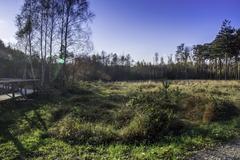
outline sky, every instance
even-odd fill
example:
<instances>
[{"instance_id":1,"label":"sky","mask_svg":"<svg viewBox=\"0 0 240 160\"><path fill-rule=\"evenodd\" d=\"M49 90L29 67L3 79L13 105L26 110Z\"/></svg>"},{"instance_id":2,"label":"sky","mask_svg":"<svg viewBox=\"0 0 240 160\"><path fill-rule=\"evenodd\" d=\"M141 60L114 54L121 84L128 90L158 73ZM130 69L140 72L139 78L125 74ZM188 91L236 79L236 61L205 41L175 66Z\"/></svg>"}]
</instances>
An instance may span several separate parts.
<instances>
[{"instance_id":1,"label":"sky","mask_svg":"<svg viewBox=\"0 0 240 160\"><path fill-rule=\"evenodd\" d=\"M6 43L11 42L15 42L15 32L16 34L15 19L16 15L19 13L22 3L23 5L23 0L0 0L0 39L4 41Z\"/></svg>"},{"instance_id":2,"label":"sky","mask_svg":"<svg viewBox=\"0 0 240 160\"><path fill-rule=\"evenodd\" d=\"M219 30L224 19L228 19L232 21L232 25L237 28L240 28L240 13L239 9L240 5L240 0L90 0L90 8L96 16L90 24L92 32L91 38L94 45L94 52L99 52L103 50L108 52L112 52L120 54L131 54L132 57L137 60L141 60L152 61L155 52L158 52L160 56L168 57L166 55L174 54L176 50L176 46L184 42L188 46L210 42L214 39ZM0 39L2 39L6 42L14 42L16 30L15 23L15 16L19 11L24 0L0 0Z\"/></svg>"}]
</instances>

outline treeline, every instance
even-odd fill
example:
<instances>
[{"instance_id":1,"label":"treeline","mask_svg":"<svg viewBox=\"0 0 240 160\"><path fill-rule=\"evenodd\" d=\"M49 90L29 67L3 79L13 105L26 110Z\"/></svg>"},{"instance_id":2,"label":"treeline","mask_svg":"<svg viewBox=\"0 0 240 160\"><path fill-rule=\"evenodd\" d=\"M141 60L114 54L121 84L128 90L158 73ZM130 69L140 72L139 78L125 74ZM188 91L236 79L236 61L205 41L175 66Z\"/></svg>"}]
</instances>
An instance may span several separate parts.
<instances>
[{"instance_id":1,"label":"treeline","mask_svg":"<svg viewBox=\"0 0 240 160\"><path fill-rule=\"evenodd\" d=\"M24 73L26 73L27 64L26 62L27 56L22 52L18 50L14 49L8 45L6 47L2 40L0 40L0 78L8 77L15 78L24 78Z\"/></svg>"},{"instance_id":2,"label":"treeline","mask_svg":"<svg viewBox=\"0 0 240 160\"><path fill-rule=\"evenodd\" d=\"M220 30L216 37L212 42L204 44L200 44L188 47L183 44L178 46L175 55L169 55L167 60L155 53L154 58L154 62L146 62L142 61L134 62L129 55L119 55L115 53L108 54L103 51L99 54L88 56L82 56L75 58L75 59L72 65L75 69L74 78L80 79L95 80L145 80L172 79L240 79L240 29L236 29L230 25L230 21L225 20L222 25Z\"/></svg>"}]
</instances>

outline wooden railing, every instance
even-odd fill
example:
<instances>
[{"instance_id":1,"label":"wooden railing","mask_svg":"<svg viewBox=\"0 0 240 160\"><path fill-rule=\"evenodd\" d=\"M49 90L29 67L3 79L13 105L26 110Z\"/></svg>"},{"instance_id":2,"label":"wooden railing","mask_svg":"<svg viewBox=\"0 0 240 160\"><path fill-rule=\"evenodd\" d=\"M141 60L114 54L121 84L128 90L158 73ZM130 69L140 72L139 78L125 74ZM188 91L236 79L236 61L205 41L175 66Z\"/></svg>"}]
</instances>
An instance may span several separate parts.
<instances>
[{"instance_id":1,"label":"wooden railing","mask_svg":"<svg viewBox=\"0 0 240 160\"><path fill-rule=\"evenodd\" d=\"M7 95L12 98L15 98L15 94L18 93L22 94L20 95L23 96L27 96L31 92L33 93L37 91L38 90L38 86L39 80L35 79L17 79L5 78L1 78L0 81L0 95Z\"/></svg>"}]
</instances>

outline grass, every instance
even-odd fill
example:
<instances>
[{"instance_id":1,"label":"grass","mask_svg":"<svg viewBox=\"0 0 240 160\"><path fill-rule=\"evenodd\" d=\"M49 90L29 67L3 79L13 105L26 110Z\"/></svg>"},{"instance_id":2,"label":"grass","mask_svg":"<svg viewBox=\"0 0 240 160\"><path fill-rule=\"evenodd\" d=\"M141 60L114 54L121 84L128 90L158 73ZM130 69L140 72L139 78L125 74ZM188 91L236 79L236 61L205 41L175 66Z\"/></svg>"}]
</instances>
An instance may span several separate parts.
<instances>
[{"instance_id":1,"label":"grass","mask_svg":"<svg viewBox=\"0 0 240 160\"><path fill-rule=\"evenodd\" d=\"M146 122L146 111L138 109L145 106L158 104L162 102L150 103L154 98L149 101L144 101L135 105L132 104L132 99L140 94L146 95L151 94L161 99L163 87L161 83L148 81L150 82L118 82L112 83L94 82L80 82L63 94L54 94L42 96L35 96L27 101L7 102L0 104L0 159L6 160L15 159L97 159L127 159L137 159L141 160L150 159L184 159L192 155L195 151L222 143L235 138L240 134L240 119L238 116L228 117L223 120L219 118L215 120L208 117L215 114L216 107L219 102L223 102L236 107L240 107L240 85L239 81L173 81L168 89L168 95L171 101L179 107L176 110L176 116L181 124L175 123L174 127L183 125L185 127L177 132L171 132L159 135L156 139L151 140L147 137L138 139L134 137L129 138L129 134L142 132L147 128L142 128ZM144 123L140 122L142 116ZM175 128L168 131L179 129ZM142 99L140 97L137 102Z\"/></svg>"}]
</instances>

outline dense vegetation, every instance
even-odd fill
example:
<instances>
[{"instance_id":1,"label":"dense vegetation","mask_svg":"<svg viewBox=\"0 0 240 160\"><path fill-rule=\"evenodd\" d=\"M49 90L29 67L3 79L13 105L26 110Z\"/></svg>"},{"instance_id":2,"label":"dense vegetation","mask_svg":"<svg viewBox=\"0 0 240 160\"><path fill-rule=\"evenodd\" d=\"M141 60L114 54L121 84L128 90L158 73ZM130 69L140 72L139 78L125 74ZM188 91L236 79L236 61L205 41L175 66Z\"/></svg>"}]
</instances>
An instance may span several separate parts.
<instances>
[{"instance_id":1,"label":"dense vegetation","mask_svg":"<svg viewBox=\"0 0 240 160\"><path fill-rule=\"evenodd\" d=\"M1 103L0 110L0 159L115 159L182 159L188 157L195 151L205 147L210 147L218 143L237 137L240 132L240 121L239 116L240 98L240 85L238 81L176 81L160 83L161 82L126 82L104 83L100 81L95 83L89 82L81 82L74 85L66 91L62 92L56 90L46 93L40 93L31 97L32 99L24 101L20 99L14 103L10 101Z\"/></svg>"}]
</instances>

